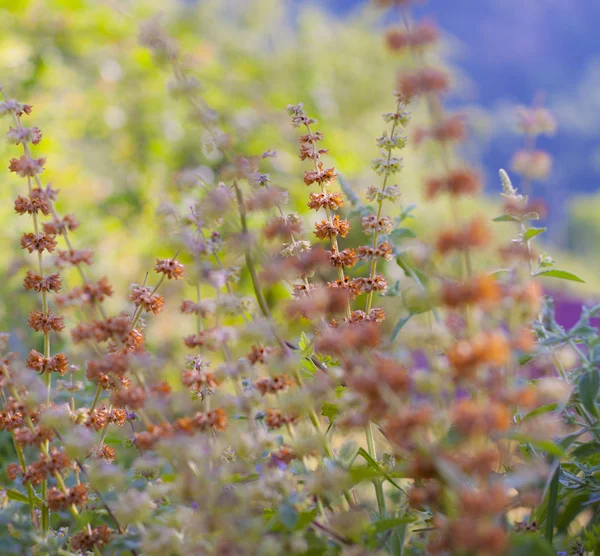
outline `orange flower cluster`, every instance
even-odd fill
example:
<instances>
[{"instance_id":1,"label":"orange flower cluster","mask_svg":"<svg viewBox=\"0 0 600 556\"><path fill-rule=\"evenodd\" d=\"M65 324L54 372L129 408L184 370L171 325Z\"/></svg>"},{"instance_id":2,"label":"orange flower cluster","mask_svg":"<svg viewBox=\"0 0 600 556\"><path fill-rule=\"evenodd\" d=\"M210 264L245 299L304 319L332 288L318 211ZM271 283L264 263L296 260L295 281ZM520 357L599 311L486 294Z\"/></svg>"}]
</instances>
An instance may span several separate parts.
<instances>
[{"instance_id":1,"label":"orange flower cluster","mask_svg":"<svg viewBox=\"0 0 600 556\"><path fill-rule=\"evenodd\" d=\"M71 546L73 550L80 551L84 554L91 551L95 548L99 549L109 543L112 537L112 531L105 525L104 525L91 529L91 531L84 529L73 536L71 540Z\"/></svg>"},{"instance_id":2,"label":"orange flower cluster","mask_svg":"<svg viewBox=\"0 0 600 556\"><path fill-rule=\"evenodd\" d=\"M409 48L422 48L431 44L438 40L438 31L436 26L432 22L424 21L417 24L412 29L395 29L389 30L386 34L386 42L389 49L393 51L398 51Z\"/></svg>"},{"instance_id":3,"label":"orange flower cluster","mask_svg":"<svg viewBox=\"0 0 600 556\"><path fill-rule=\"evenodd\" d=\"M87 502L88 498L87 493L88 493L87 488L84 484L79 484L67 489L65 493L54 487L49 490L47 494L47 500L50 510L57 511L66 509L73 505L81 507Z\"/></svg>"},{"instance_id":4,"label":"orange flower cluster","mask_svg":"<svg viewBox=\"0 0 600 556\"><path fill-rule=\"evenodd\" d=\"M436 245L437 250L443 255L447 254L453 251L464 251L469 249L485 247L489 243L491 236L488 227L481 218L476 218L458 230L451 229L443 231L439 236Z\"/></svg>"},{"instance_id":5,"label":"orange flower cluster","mask_svg":"<svg viewBox=\"0 0 600 556\"><path fill-rule=\"evenodd\" d=\"M265 413L265 423L269 429L276 429L280 428L285 425L298 423L298 416L292 415L288 415L284 414L278 409L267 409Z\"/></svg>"},{"instance_id":6,"label":"orange flower cluster","mask_svg":"<svg viewBox=\"0 0 600 556\"><path fill-rule=\"evenodd\" d=\"M254 384L255 388L264 396L268 393L276 393L285 390L289 387L293 386L294 382L288 375L277 375L276 376L259 378Z\"/></svg>"},{"instance_id":7,"label":"orange flower cluster","mask_svg":"<svg viewBox=\"0 0 600 556\"><path fill-rule=\"evenodd\" d=\"M198 412L191 418L181 418L176 420L174 424L168 423L164 423L160 425L150 425L146 431L135 434L134 439L135 444L142 450L146 450L150 449L163 438L169 438L179 434L193 435L198 431L205 431L209 429L221 431L225 429L227 425L227 417L225 411L221 408L206 412Z\"/></svg>"},{"instance_id":8,"label":"orange flower cluster","mask_svg":"<svg viewBox=\"0 0 600 556\"><path fill-rule=\"evenodd\" d=\"M467 169L457 169L448 173L448 175L443 177L430 178L426 184L426 190L425 194L427 199L432 199L444 192L454 197L473 195L477 194L481 189L481 182L479 176L471 170Z\"/></svg>"},{"instance_id":9,"label":"orange flower cluster","mask_svg":"<svg viewBox=\"0 0 600 556\"><path fill-rule=\"evenodd\" d=\"M108 409L105 405L99 408L95 408L89 415L84 425L98 431L103 430L107 424L115 424L122 427L125 424L127 416L125 410L117 408Z\"/></svg>"},{"instance_id":10,"label":"orange flower cluster","mask_svg":"<svg viewBox=\"0 0 600 556\"><path fill-rule=\"evenodd\" d=\"M485 275L476 277L461 283L445 283L442 288L441 293L441 300L444 305L453 308L471 304L485 306L490 306L498 303L502 297L501 289L496 280L489 276Z\"/></svg>"},{"instance_id":11,"label":"orange flower cluster","mask_svg":"<svg viewBox=\"0 0 600 556\"><path fill-rule=\"evenodd\" d=\"M340 219L339 215L336 214L331 220L323 220L315 224L315 235L320 239L331 238L338 235L345 238L350 228L349 221Z\"/></svg>"},{"instance_id":12,"label":"orange flower cluster","mask_svg":"<svg viewBox=\"0 0 600 556\"><path fill-rule=\"evenodd\" d=\"M58 353L48 358L43 356L43 355L35 350L31 350L27 360L27 367L40 373L39 374L56 372L63 376L68 368L68 359L64 353Z\"/></svg>"},{"instance_id":13,"label":"orange flower cluster","mask_svg":"<svg viewBox=\"0 0 600 556\"><path fill-rule=\"evenodd\" d=\"M60 306L68 306L75 305L79 306L88 305L94 305L102 302L113 294L113 289L107 278L103 277L96 283L89 282L80 287L74 288L65 295L60 295L56 297L56 303Z\"/></svg>"},{"instance_id":14,"label":"orange flower cluster","mask_svg":"<svg viewBox=\"0 0 600 556\"><path fill-rule=\"evenodd\" d=\"M472 376L479 365L488 365L492 367L501 367L508 362L510 354L510 345L505 335L499 331L490 331L488 332L480 332L471 339L462 339L457 341L448 349L447 353L448 361L454 369L456 378L467 378Z\"/></svg>"}]
</instances>

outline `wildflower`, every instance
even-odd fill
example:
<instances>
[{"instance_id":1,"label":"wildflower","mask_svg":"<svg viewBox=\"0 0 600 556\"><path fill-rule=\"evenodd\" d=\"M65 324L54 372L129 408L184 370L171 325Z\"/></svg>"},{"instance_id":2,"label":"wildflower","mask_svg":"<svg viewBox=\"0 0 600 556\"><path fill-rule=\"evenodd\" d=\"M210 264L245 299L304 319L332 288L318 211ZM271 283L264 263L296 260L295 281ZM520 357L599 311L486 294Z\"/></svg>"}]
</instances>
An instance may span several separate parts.
<instances>
[{"instance_id":1,"label":"wildflower","mask_svg":"<svg viewBox=\"0 0 600 556\"><path fill-rule=\"evenodd\" d=\"M174 259L157 259L154 269L158 273L164 274L168 279L173 279L177 280L182 278L184 273L185 266Z\"/></svg>"},{"instance_id":2,"label":"wildflower","mask_svg":"<svg viewBox=\"0 0 600 556\"><path fill-rule=\"evenodd\" d=\"M518 127L520 131L526 134L534 136L543 134L548 135L554 135L557 125L554 117L549 110L542 107L526 108L528 107L518 107Z\"/></svg>"},{"instance_id":3,"label":"wildflower","mask_svg":"<svg viewBox=\"0 0 600 556\"><path fill-rule=\"evenodd\" d=\"M25 156L21 156L20 158L14 158L10 160L9 170L15 173L21 177L32 177L43 172L46 159L44 157L37 159L30 159Z\"/></svg>"},{"instance_id":4,"label":"wildflower","mask_svg":"<svg viewBox=\"0 0 600 556\"><path fill-rule=\"evenodd\" d=\"M265 423L269 429L276 429L280 428L285 425L290 424L294 424L298 422L298 417L293 415L286 415L282 413L279 409L267 409L265 416Z\"/></svg>"},{"instance_id":5,"label":"wildflower","mask_svg":"<svg viewBox=\"0 0 600 556\"><path fill-rule=\"evenodd\" d=\"M16 115L16 116L20 117L24 114L29 115L32 110L32 105L19 103L15 100L10 100L5 102L0 103L0 115L3 115L11 113Z\"/></svg>"},{"instance_id":6,"label":"wildflower","mask_svg":"<svg viewBox=\"0 0 600 556\"><path fill-rule=\"evenodd\" d=\"M292 117L292 127L299 127L303 125L311 125L318 122L316 120L308 117L305 112L303 107L303 103L300 103L296 105L288 105L287 110L288 114Z\"/></svg>"},{"instance_id":7,"label":"wildflower","mask_svg":"<svg viewBox=\"0 0 600 556\"><path fill-rule=\"evenodd\" d=\"M319 239L323 239L339 235L342 237L346 237L350 229L349 221L340 219L339 215L335 215L331 220L323 220L320 222L315 224L315 234Z\"/></svg>"},{"instance_id":8,"label":"wildflower","mask_svg":"<svg viewBox=\"0 0 600 556\"><path fill-rule=\"evenodd\" d=\"M300 240L302 241L297 241L288 244L286 243L282 245L281 255L285 257L289 257L303 253L311 250L311 245L309 241Z\"/></svg>"},{"instance_id":9,"label":"wildflower","mask_svg":"<svg viewBox=\"0 0 600 556\"><path fill-rule=\"evenodd\" d=\"M331 210L338 210L343 204L343 196L339 193L311 193L309 197L310 199L308 206L310 209L317 210L327 207Z\"/></svg>"},{"instance_id":10,"label":"wildflower","mask_svg":"<svg viewBox=\"0 0 600 556\"><path fill-rule=\"evenodd\" d=\"M199 393L205 388L213 389L217 387L218 382L213 371L208 368L209 363L204 363L200 358L196 358L194 365L191 369L187 369L182 372L181 380L184 385L194 391Z\"/></svg>"},{"instance_id":11,"label":"wildflower","mask_svg":"<svg viewBox=\"0 0 600 556\"><path fill-rule=\"evenodd\" d=\"M41 254L44 250L52 253L56 247L57 243L54 236L43 233L36 234L32 233L24 233L21 239L21 249L27 249L29 253L36 251Z\"/></svg>"},{"instance_id":12,"label":"wildflower","mask_svg":"<svg viewBox=\"0 0 600 556\"><path fill-rule=\"evenodd\" d=\"M289 446L283 446L276 451L272 452L269 463L269 467L276 467L281 468L281 466L287 466L292 461L297 458L294 452Z\"/></svg>"},{"instance_id":13,"label":"wildflower","mask_svg":"<svg viewBox=\"0 0 600 556\"><path fill-rule=\"evenodd\" d=\"M130 299L136 307L140 307L147 312L151 312L154 314L158 314L162 309L164 302L164 298L157 294L155 294L151 288L145 286L133 285L130 295Z\"/></svg>"},{"instance_id":14,"label":"wildflower","mask_svg":"<svg viewBox=\"0 0 600 556\"><path fill-rule=\"evenodd\" d=\"M146 399L146 395L144 389L140 386L136 386L134 387L121 389L114 392L111 398L111 402L116 406L122 408L127 407L134 410L143 407Z\"/></svg>"},{"instance_id":15,"label":"wildflower","mask_svg":"<svg viewBox=\"0 0 600 556\"><path fill-rule=\"evenodd\" d=\"M470 376L475 370L478 365L489 365L493 367L502 367L507 363L510 355L509 343L503 333L496 331L480 332L470 340L464 339L459 340L452 345L447 352L447 356L450 363L455 370L457 377L461 377Z\"/></svg>"},{"instance_id":16,"label":"wildflower","mask_svg":"<svg viewBox=\"0 0 600 556\"><path fill-rule=\"evenodd\" d=\"M521 149L515 154L511 162L511 166L513 170L527 179L534 180L543 180L547 178L552 169L552 158L550 154L545 151L539 150L531 150Z\"/></svg>"},{"instance_id":17,"label":"wildflower","mask_svg":"<svg viewBox=\"0 0 600 556\"><path fill-rule=\"evenodd\" d=\"M35 350L31 350L27 360L27 366L31 369L38 371L41 375L45 372L49 373L56 372L62 376L67 372L68 366L68 360L64 353L58 353L51 357L47 358Z\"/></svg>"},{"instance_id":18,"label":"wildflower","mask_svg":"<svg viewBox=\"0 0 600 556\"><path fill-rule=\"evenodd\" d=\"M446 142L455 141L459 142L464 140L466 136L466 130L464 121L462 117L458 115L455 115L444 119L444 120L429 129L421 129L416 131L415 138L415 142L418 144L422 142L425 138L430 138L440 142Z\"/></svg>"},{"instance_id":19,"label":"wildflower","mask_svg":"<svg viewBox=\"0 0 600 556\"><path fill-rule=\"evenodd\" d=\"M293 284L293 297L297 299L310 296L313 291L314 291L316 287L314 284L309 284L304 283L300 284Z\"/></svg>"},{"instance_id":20,"label":"wildflower","mask_svg":"<svg viewBox=\"0 0 600 556\"><path fill-rule=\"evenodd\" d=\"M442 302L449 307L456 307L467 304L479 304L485 306L497 303L501 300L501 293L499 285L494 278L487 276L480 276L463 283L447 283L443 285L441 293Z\"/></svg>"},{"instance_id":21,"label":"wildflower","mask_svg":"<svg viewBox=\"0 0 600 556\"><path fill-rule=\"evenodd\" d=\"M50 214L51 210L47 200L44 197L34 196L30 199L25 198L20 195L18 195L14 203L15 212L21 215L28 214L36 214L40 212L46 216Z\"/></svg>"},{"instance_id":22,"label":"wildflower","mask_svg":"<svg viewBox=\"0 0 600 556\"><path fill-rule=\"evenodd\" d=\"M359 289L353 278L348 276L344 276L344 278L339 278L333 281L327 283L328 288L331 288L335 290L339 289L347 291L349 296L353 298L357 296L359 292Z\"/></svg>"},{"instance_id":23,"label":"wildflower","mask_svg":"<svg viewBox=\"0 0 600 556\"><path fill-rule=\"evenodd\" d=\"M387 291L388 285L387 281L383 275L379 274L375 274L374 276L362 277L356 278L354 281L354 288L358 291L363 294L374 292L384 293Z\"/></svg>"},{"instance_id":24,"label":"wildflower","mask_svg":"<svg viewBox=\"0 0 600 556\"><path fill-rule=\"evenodd\" d=\"M471 436L480 434L485 435L498 431L503 431L509 428L511 417L510 413L504 405L498 402L489 400L480 403L470 400L463 400L458 402L453 414L453 421L454 425L460 433L466 436Z\"/></svg>"},{"instance_id":25,"label":"wildflower","mask_svg":"<svg viewBox=\"0 0 600 556\"><path fill-rule=\"evenodd\" d=\"M267 239L272 239L275 237L279 237L283 239L288 239L292 235L298 234L302 232L303 227L301 218L296 214L291 214L285 217L275 217L270 220L264 228L263 233Z\"/></svg>"},{"instance_id":26,"label":"wildflower","mask_svg":"<svg viewBox=\"0 0 600 556\"><path fill-rule=\"evenodd\" d=\"M103 301L113 294L113 289L107 278L103 277L96 283L89 282L78 288L74 288L66 295L57 296L56 301L57 305L63 306L73 304L88 304L92 305Z\"/></svg>"},{"instance_id":27,"label":"wildflower","mask_svg":"<svg viewBox=\"0 0 600 556\"><path fill-rule=\"evenodd\" d=\"M515 217L519 219L532 219L545 218L547 211L547 207L545 201L540 199L531 201L524 197L518 196L519 197L507 199L504 205L504 213Z\"/></svg>"},{"instance_id":28,"label":"wildflower","mask_svg":"<svg viewBox=\"0 0 600 556\"><path fill-rule=\"evenodd\" d=\"M400 76L398 88L402 95L407 98L411 98L418 95L433 93L437 94L445 92L449 86L449 80L446 74L438 70L431 68L423 68Z\"/></svg>"},{"instance_id":29,"label":"wildflower","mask_svg":"<svg viewBox=\"0 0 600 556\"><path fill-rule=\"evenodd\" d=\"M326 288L321 287L312 289L310 296L299 297L288 305L287 310L287 314L292 317L300 315L306 318L316 318L324 314L339 313L346 309L349 297L353 295L349 287L340 287L330 286ZM350 282L349 278L345 276L345 282Z\"/></svg>"},{"instance_id":30,"label":"wildflower","mask_svg":"<svg viewBox=\"0 0 600 556\"><path fill-rule=\"evenodd\" d=\"M389 234L393 231L394 227L393 223L390 217L384 216L378 219L376 215L372 214L361 218L361 224L366 235L379 234Z\"/></svg>"},{"instance_id":31,"label":"wildflower","mask_svg":"<svg viewBox=\"0 0 600 556\"><path fill-rule=\"evenodd\" d=\"M247 210L252 211L266 210L283 205L288 202L288 194L286 191L276 188L265 188L254 192L252 196L246 199L245 203Z\"/></svg>"},{"instance_id":32,"label":"wildflower","mask_svg":"<svg viewBox=\"0 0 600 556\"><path fill-rule=\"evenodd\" d=\"M345 249L339 252L334 248L330 253L329 251L330 264L335 267L347 267L349 268L355 265L357 261L357 257L356 252L352 249Z\"/></svg>"},{"instance_id":33,"label":"wildflower","mask_svg":"<svg viewBox=\"0 0 600 556\"><path fill-rule=\"evenodd\" d=\"M79 227L79 223L74 215L66 215L62 218L56 218L50 222L43 223L43 228L45 233L56 235L65 235L66 230L73 231Z\"/></svg>"},{"instance_id":34,"label":"wildflower","mask_svg":"<svg viewBox=\"0 0 600 556\"><path fill-rule=\"evenodd\" d=\"M422 434L423 429L431 424L433 417L432 408L427 405L422 405L416 408L410 408L394 415L388 419L385 425L386 436L391 440L394 445L407 449L412 448L418 441Z\"/></svg>"},{"instance_id":35,"label":"wildflower","mask_svg":"<svg viewBox=\"0 0 600 556\"><path fill-rule=\"evenodd\" d=\"M81 250L70 250L66 251L62 250L58 250L58 258L55 264L60 268L70 265L76 266L80 264L92 265L92 252L88 249L83 249Z\"/></svg>"},{"instance_id":36,"label":"wildflower","mask_svg":"<svg viewBox=\"0 0 600 556\"><path fill-rule=\"evenodd\" d=\"M386 42L389 49L393 51L398 51L407 48L422 48L438 40L438 32L436 26L431 22L425 21L415 25L412 29L405 30L399 29L394 29L387 32L386 37Z\"/></svg>"},{"instance_id":37,"label":"wildflower","mask_svg":"<svg viewBox=\"0 0 600 556\"><path fill-rule=\"evenodd\" d=\"M278 375L271 377L259 378L254 384L255 387L263 396L268 393L276 393L285 390L294 384L293 380L288 375Z\"/></svg>"},{"instance_id":38,"label":"wildflower","mask_svg":"<svg viewBox=\"0 0 600 556\"><path fill-rule=\"evenodd\" d=\"M389 185L383 190L380 188L373 186L368 187L365 195L368 201L375 202L373 201L381 202L385 200L389 201L394 203L400 199L400 193L398 185Z\"/></svg>"},{"instance_id":39,"label":"wildflower","mask_svg":"<svg viewBox=\"0 0 600 556\"><path fill-rule=\"evenodd\" d=\"M337 175L334 168L323 169L323 164L319 162L316 170L309 171L305 171L304 181L307 186L309 186L314 183L317 183L322 186L329 184L337 179Z\"/></svg>"},{"instance_id":40,"label":"wildflower","mask_svg":"<svg viewBox=\"0 0 600 556\"><path fill-rule=\"evenodd\" d=\"M394 257L393 248L391 244L387 242L381 242L375 249L371 246L362 246L358 248L357 253L358 259L366 261L371 261L380 258L386 260L393 260Z\"/></svg>"},{"instance_id":41,"label":"wildflower","mask_svg":"<svg viewBox=\"0 0 600 556\"><path fill-rule=\"evenodd\" d=\"M69 489L64 493L60 490L54 487L49 490L47 494L47 499L50 510L55 511L66 509L73 505L82 507L86 503L88 498L87 493L87 487L83 484L78 484Z\"/></svg>"},{"instance_id":42,"label":"wildflower","mask_svg":"<svg viewBox=\"0 0 600 556\"><path fill-rule=\"evenodd\" d=\"M462 251L479 247L483 247L490 241L490 231L481 218L476 218L462 228L456 231L452 230L447 230L441 233L436 243L437 250L443 255L455 250Z\"/></svg>"},{"instance_id":43,"label":"wildflower","mask_svg":"<svg viewBox=\"0 0 600 556\"><path fill-rule=\"evenodd\" d=\"M71 546L73 550L85 553L91 551L95 548L99 549L109 543L112 537L112 532L105 524L92 529L91 532L86 529L84 529L75 534L71 539Z\"/></svg>"},{"instance_id":44,"label":"wildflower","mask_svg":"<svg viewBox=\"0 0 600 556\"><path fill-rule=\"evenodd\" d=\"M34 197L41 197L49 201L56 201L57 197L59 191L53 188L51 184L47 184L43 189L38 187L33 189L31 196Z\"/></svg>"},{"instance_id":45,"label":"wildflower","mask_svg":"<svg viewBox=\"0 0 600 556\"><path fill-rule=\"evenodd\" d=\"M373 362L360 365L356 373L348 372L347 385L360 394L367 402L367 413L372 417L383 415L387 408L381 394L382 390L388 389L398 395L407 391L410 384L410 377L407 368L394 360L377 354Z\"/></svg>"},{"instance_id":46,"label":"wildflower","mask_svg":"<svg viewBox=\"0 0 600 556\"><path fill-rule=\"evenodd\" d=\"M54 432L53 430L34 425L33 428L23 426L14 430L15 442L23 446L36 446L38 447L45 443L53 440L54 436Z\"/></svg>"},{"instance_id":47,"label":"wildflower","mask_svg":"<svg viewBox=\"0 0 600 556\"><path fill-rule=\"evenodd\" d=\"M247 358L253 366L259 363L264 364L270 354L274 351L273 348L267 346L267 347L256 345L251 346L251 352L247 356Z\"/></svg>"},{"instance_id":48,"label":"wildflower","mask_svg":"<svg viewBox=\"0 0 600 556\"><path fill-rule=\"evenodd\" d=\"M481 184L478 176L473 171L466 169L458 169L451 172L446 176L442 178L431 178L426 182L426 199L432 199L436 197L442 192L446 192L452 196L471 195L478 193L481 188Z\"/></svg>"},{"instance_id":49,"label":"wildflower","mask_svg":"<svg viewBox=\"0 0 600 556\"><path fill-rule=\"evenodd\" d=\"M375 158L372 162L371 167L377 175L383 175L388 176L392 174L400 172L402 168L402 159L400 158L388 156L388 150L381 150L381 157Z\"/></svg>"},{"instance_id":50,"label":"wildflower","mask_svg":"<svg viewBox=\"0 0 600 556\"><path fill-rule=\"evenodd\" d=\"M373 349L379 342L379 333L375 324L368 322L360 322L353 326L341 326L338 328L333 328L320 333L315 343L316 350L323 353L339 356L345 356L354 351L360 351L364 349Z\"/></svg>"},{"instance_id":51,"label":"wildflower","mask_svg":"<svg viewBox=\"0 0 600 556\"><path fill-rule=\"evenodd\" d=\"M6 135L9 140L16 145L19 145L21 143L30 143L37 146L41 140L42 134L39 128L35 127L27 128L23 127L15 129L10 127Z\"/></svg>"},{"instance_id":52,"label":"wildflower","mask_svg":"<svg viewBox=\"0 0 600 556\"><path fill-rule=\"evenodd\" d=\"M36 331L42 331L46 333L52 330L60 332L64 327L63 317L52 314L48 310L45 314L37 310L35 310L28 315L28 322L29 326Z\"/></svg>"},{"instance_id":53,"label":"wildflower","mask_svg":"<svg viewBox=\"0 0 600 556\"><path fill-rule=\"evenodd\" d=\"M27 291L32 289L37 292L43 291L48 292L52 291L56 292L60 291L62 284L58 273L51 274L46 276L41 276L31 271L27 271L24 281L24 286Z\"/></svg>"},{"instance_id":54,"label":"wildflower","mask_svg":"<svg viewBox=\"0 0 600 556\"><path fill-rule=\"evenodd\" d=\"M194 302L190 300L184 300L180 307L180 311L185 314L195 314L205 318L215 313L215 305L213 301L208 299L197 302Z\"/></svg>"}]
</instances>

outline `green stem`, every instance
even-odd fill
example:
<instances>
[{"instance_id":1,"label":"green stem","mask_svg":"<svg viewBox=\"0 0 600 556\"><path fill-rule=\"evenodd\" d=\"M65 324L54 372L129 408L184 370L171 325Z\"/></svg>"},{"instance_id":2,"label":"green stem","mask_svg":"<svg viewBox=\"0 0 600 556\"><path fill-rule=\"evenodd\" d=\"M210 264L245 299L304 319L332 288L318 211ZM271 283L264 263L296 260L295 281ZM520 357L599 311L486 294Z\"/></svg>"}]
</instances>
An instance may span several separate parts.
<instances>
[{"instance_id":1,"label":"green stem","mask_svg":"<svg viewBox=\"0 0 600 556\"><path fill-rule=\"evenodd\" d=\"M384 493L381 479L377 478L373 480L379 512L382 516L386 514L386 506ZM375 446L373 431L373 423L369 422L366 427L367 449L369 454L374 461L377 461L377 456Z\"/></svg>"},{"instance_id":2,"label":"green stem","mask_svg":"<svg viewBox=\"0 0 600 556\"><path fill-rule=\"evenodd\" d=\"M548 502L548 509L546 523L545 537L550 544L552 544L554 529L555 518L559 484L560 468L560 463L559 463L551 481L550 486Z\"/></svg>"}]
</instances>

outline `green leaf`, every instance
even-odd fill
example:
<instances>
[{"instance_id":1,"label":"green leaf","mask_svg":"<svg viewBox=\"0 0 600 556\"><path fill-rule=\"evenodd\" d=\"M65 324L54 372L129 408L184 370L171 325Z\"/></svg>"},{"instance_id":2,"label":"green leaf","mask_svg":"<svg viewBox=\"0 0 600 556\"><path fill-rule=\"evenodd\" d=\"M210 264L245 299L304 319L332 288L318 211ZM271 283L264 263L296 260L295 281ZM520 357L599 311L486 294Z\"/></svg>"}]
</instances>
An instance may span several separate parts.
<instances>
[{"instance_id":1,"label":"green leaf","mask_svg":"<svg viewBox=\"0 0 600 556\"><path fill-rule=\"evenodd\" d=\"M19 502L26 504L29 504L29 499L27 495L19 491L14 489L6 488L4 490L8 498L11 500ZM33 500L34 504L38 507L42 507L43 501L38 497L34 495Z\"/></svg>"},{"instance_id":2,"label":"green leaf","mask_svg":"<svg viewBox=\"0 0 600 556\"><path fill-rule=\"evenodd\" d=\"M543 233L548 229L546 228L539 228L531 227L525 231L523 235L523 240L528 241L539 235Z\"/></svg>"},{"instance_id":3,"label":"green leaf","mask_svg":"<svg viewBox=\"0 0 600 556\"><path fill-rule=\"evenodd\" d=\"M583 279L574 274L570 272L558 269L553 269L549 270L543 271L535 273L535 276L541 276L552 277L576 282L585 283Z\"/></svg>"},{"instance_id":4,"label":"green leaf","mask_svg":"<svg viewBox=\"0 0 600 556\"><path fill-rule=\"evenodd\" d=\"M556 444L551 441L547 440L543 440L537 439L521 433L516 433L509 435L509 437L524 443L529 444L535 448L535 449L543 451L551 455L558 457L562 457L564 453L562 446Z\"/></svg>"},{"instance_id":5,"label":"green leaf","mask_svg":"<svg viewBox=\"0 0 600 556\"><path fill-rule=\"evenodd\" d=\"M278 513L278 519L280 523L290 530L294 529L298 523L299 519L299 515L298 512L294 506L290 504L285 503L280 506Z\"/></svg>"},{"instance_id":6,"label":"green leaf","mask_svg":"<svg viewBox=\"0 0 600 556\"><path fill-rule=\"evenodd\" d=\"M511 547L510 556L556 556L556 550L543 538L535 534L514 534L511 539Z\"/></svg>"},{"instance_id":7,"label":"green leaf","mask_svg":"<svg viewBox=\"0 0 600 556\"><path fill-rule=\"evenodd\" d=\"M600 454L600 444L596 441L591 442L587 442L578 446L572 451L572 455L579 460L584 460L591 456L595 455Z\"/></svg>"},{"instance_id":8,"label":"green leaf","mask_svg":"<svg viewBox=\"0 0 600 556\"><path fill-rule=\"evenodd\" d=\"M502 275L510 273L510 270L508 269L499 269L489 274L490 277L498 277Z\"/></svg>"},{"instance_id":9,"label":"green leaf","mask_svg":"<svg viewBox=\"0 0 600 556\"><path fill-rule=\"evenodd\" d=\"M405 317L401 318L396 325L395 325L390 338L390 342L394 342L394 341L398 335L401 330L405 325L411 319L413 315L414 314L410 313Z\"/></svg>"},{"instance_id":10,"label":"green leaf","mask_svg":"<svg viewBox=\"0 0 600 556\"><path fill-rule=\"evenodd\" d=\"M554 411L557 407L557 402L552 403L541 406L530 412L525 415L522 419L523 421Z\"/></svg>"},{"instance_id":11,"label":"green leaf","mask_svg":"<svg viewBox=\"0 0 600 556\"><path fill-rule=\"evenodd\" d=\"M409 516L406 515L402 516L392 517L380 519L376 521L371 524L371 528L373 533L378 533L386 531L400 525L406 524L414 522L417 518L414 516Z\"/></svg>"},{"instance_id":12,"label":"green leaf","mask_svg":"<svg viewBox=\"0 0 600 556\"><path fill-rule=\"evenodd\" d=\"M596 405L596 399L598 395L598 391L600 390L600 374L597 368L594 368L582 375L579 381L579 396L582 403L585 408L596 417L600 417L600 414Z\"/></svg>"},{"instance_id":13,"label":"green leaf","mask_svg":"<svg viewBox=\"0 0 600 556\"><path fill-rule=\"evenodd\" d=\"M556 512L557 506L559 485L560 469L560 463L556 469L550 484L548 503L548 511L546 519L546 524L545 537L550 545L552 545Z\"/></svg>"},{"instance_id":14,"label":"green leaf","mask_svg":"<svg viewBox=\"0 0 600 556\"><path fill-rule=\"evenodd\" d=\"M513 216L506 214L497 217L492 220L495 222L519 222L519 219Z\"/></svg>"},{"instance_id":15,"label":"green leaf","mask_svg":"<svg viewBox=\"0 0 600 556\"><path fill-rule=\"evenodd\" d=\"M407 238L415 238L416 234L408 228L397 228L391 232L390 237L393 241L398 241Z\"/></svg>"},{"instance_id":16,"label":"green leaf","mask_svg":"<svg viewBox=\"0 0 600 556\"><path fill-rule=\"evenodd\" d=\"M337 416L339 415L340 411L337 404L329 402L323 402L321 409L321 415L327 418L331 421L334 421Z\"/></svg>"},{"instance_id":17,"label":"green leaf","mask_svg":"<svg viewBox=\"0 0 600 556\"><path fill-rule=\"evenodd\" d=\"M338 457L340 461L344 466L349 467L352 463L358 454L359 448L356 442L352 440L348 440L343 443L338 453Z\"/></svg>"},{"instance_id":18,"label":"green leaf","mask_svg":"<svg viewBox=\"0 0 600 556\"><path fill-rule=\"evenodd\" d=\"M303 353L307 353L307 352L310 348L310 341L304 332L301 333L301 338L299 344L299 348Z\"/></svg>"},{"instance_id":19,"label":"green leaf","mask_svg":"<svg viewBox=\"0 0 600 556\"><path fill-rule=\"evenodd\" d=\"M568 499L567 503L563 506L561 511L556 520L556 526L559 532L565 532L571 523L582 511L586 510L585 504L589 497L590 493L588 491L575 494Z\"/></svg>"},{"instance_id":20,"label":"green leaf","mask_svg":"<svg viewBox=\"0 0 600 556\"><path fill-rule=\"evenodd\" d=\"M365 448L360 448L358 452L367 462L368 464L387 480L395 487L406 494L406 492L392 479L390 475L383 470L379 465L364 449Z\"/></svg>"}]
</instances>

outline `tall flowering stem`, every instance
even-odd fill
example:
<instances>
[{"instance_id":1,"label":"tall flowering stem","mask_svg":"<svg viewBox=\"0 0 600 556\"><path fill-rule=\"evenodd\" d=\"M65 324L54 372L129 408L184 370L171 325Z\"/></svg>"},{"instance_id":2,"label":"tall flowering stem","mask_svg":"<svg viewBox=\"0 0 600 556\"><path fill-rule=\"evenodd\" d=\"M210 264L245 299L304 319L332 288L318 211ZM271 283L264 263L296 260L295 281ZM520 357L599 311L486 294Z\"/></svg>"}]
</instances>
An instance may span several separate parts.
<instances>
[{"instance_id":1,"label":"tall flowering stem","mask_svg":"<svg viewBox=\"0 0 600 556\"><path fill-rule=\"evenodd\" d=\"M297 128L304 127L307 133L300 138L300 159L305 160L309 159L313 161L314 170L305 171L304 182L307 186L317 183L320 189L320 193L311 193L308 207L314 210L324 209L327 218L315 224L315 236L320 239L329 238L331 249L330 256L331 264L337 268L338 279L336 283L331 283L330 286L346 289L353 289L350 280L345 276L344 267L353 267L356 262L356 255L353 249L347 249L340 251L338 243L338 236L345 238L349 232L350 226L348 221L340 218L336 213L343 204L343 196L339 193L331 193L327 187L338 178L334 168L325 169L321 157L329 151L318 147L318 143L323 140L323 134L318 131L313 133L311 126L318 121L309 117L304 109L303 104L294 105L288 105L288 113L292 118L292 125ZM351 319L351 308L349 300L346 307L347 318Z\"/></svg>"},{"instance_id":2,"label":"tall flowering stem","mask_svg":"<svg viewBox=\"0 0 600 556\"><path fill-rule=\"evenodd\" d=\"M385 122L393 122L389 136L385 133L377 139L377 144L381 151L382 156L373 161L373 168L377 174L384 176L380 191L371 186L367 193L368 200L377 202L376 226L366 225L366 231L372 232L373 240L371 250L364 248L359 252L359 257L372 258L371 263L369 279L375 283L378 260L382 258L387 259L391 254L391 247L386 241L378 246L378 240L382 231L387 231L381 227L388 224L389 217L382 220L383 206L385 200L392 202L398 201L399 189L397 185L388 186L389 177L402 170L401 160L393 155L394 151L404 148L407 139L399 134L399 128L407 126L409 119L409 114L402 109L406 106L406 99L398 92L396 109L394 113L383 115ZM365 313L370 313L375 289L371 289L367 294Z\"/></svg>"}]
</instances>

